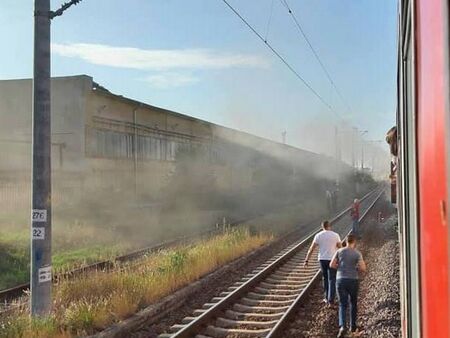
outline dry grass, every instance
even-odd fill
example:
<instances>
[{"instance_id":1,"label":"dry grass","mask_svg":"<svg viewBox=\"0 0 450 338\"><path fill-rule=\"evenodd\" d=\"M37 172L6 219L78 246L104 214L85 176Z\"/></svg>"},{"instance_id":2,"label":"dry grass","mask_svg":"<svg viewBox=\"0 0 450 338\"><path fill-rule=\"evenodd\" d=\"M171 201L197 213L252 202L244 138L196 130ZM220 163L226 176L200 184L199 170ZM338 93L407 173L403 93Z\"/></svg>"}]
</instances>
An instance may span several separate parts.
<instances>
[{"instance_id":1,"label":"dry grass","mask_svg":"<svg viewBox=\"0 0 450 338\"><path fill-rule=\"evenodd\" d=\"M129 316L146 306L157 301L176 290L196 280L223 265L261 246L271 240L271 236L265 235L251 235L247 229L230 230L223 234L196 244L158 252L130 265L122 266L115 272L97 272L72 280L62 281L54 290L54 312L51 319L46 320L44 325L39 325L29 320L25 314L19 314L10 320L4 319L0 327L0 337L65 337L73 335L84 335L93 333Z\"/></svg>"}]
</instances>

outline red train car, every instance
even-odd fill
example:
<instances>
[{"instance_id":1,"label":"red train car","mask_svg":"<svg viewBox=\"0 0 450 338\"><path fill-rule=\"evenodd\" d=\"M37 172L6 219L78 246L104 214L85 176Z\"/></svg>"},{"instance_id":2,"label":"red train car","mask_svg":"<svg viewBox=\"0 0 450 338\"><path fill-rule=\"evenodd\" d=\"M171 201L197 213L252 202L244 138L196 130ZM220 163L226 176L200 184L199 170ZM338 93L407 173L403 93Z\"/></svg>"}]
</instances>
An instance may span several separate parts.
<instances>
[{"instance_id":1,"label":"red train car","mask_svg":"<svg viewBox=\"0 0 450 338\"><path fill-rule=\"evenodd\" d=\"M397 129L398 147L397 170L397 194L401 245L402 325L403 337L450 338L450 311L449 246L450 240L448 203L450 170L450 95L449 78L450 74L449 57L449 0L399 0L398 91Z\"/></svg>"}]
</instances>

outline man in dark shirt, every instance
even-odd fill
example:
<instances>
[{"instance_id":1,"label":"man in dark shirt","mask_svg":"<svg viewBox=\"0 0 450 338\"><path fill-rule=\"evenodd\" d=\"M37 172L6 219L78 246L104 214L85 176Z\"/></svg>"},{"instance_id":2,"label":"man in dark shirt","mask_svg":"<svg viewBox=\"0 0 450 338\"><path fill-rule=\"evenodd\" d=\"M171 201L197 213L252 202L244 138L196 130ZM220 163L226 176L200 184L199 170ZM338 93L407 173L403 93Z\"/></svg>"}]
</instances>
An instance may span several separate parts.
<instances>
[{"instance_id":1,"label":"man in dark shirt","mask_svg":"<svg viewBox=\"0 0 450 338\"><path fill-rule=\"evenodd\" d=\"M346 315L349 297L350 299L350 308L351 312L350 321L350 326L352 333L357 331L356 321L357 317L357 297L359 285L358 276L358 272L362 272L366 271L366 265L360 252L356 248L356 237L352 234L350 234L347 239L347 246L338 250L333 257L330 263L331 268L337 269L337 288L339 299L339 330L338 337L344 337L346 330Z\"/></svg>"}]
</instances>

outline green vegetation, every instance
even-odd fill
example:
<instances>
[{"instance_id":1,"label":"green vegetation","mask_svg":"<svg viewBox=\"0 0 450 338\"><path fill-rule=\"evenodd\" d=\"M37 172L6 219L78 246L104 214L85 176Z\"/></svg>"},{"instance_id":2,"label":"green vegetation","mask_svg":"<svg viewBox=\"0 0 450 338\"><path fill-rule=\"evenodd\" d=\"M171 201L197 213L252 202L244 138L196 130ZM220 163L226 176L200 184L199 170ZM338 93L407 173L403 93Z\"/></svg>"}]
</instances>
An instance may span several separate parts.
<instances>
[{"instance_id":1,"label":"green vegetation","mask_svg":"<svg viewBox=\"0 0 450 338\"><path fill-rule=\"evenodd\" d=\"M84 248L76 249L69 251L64 251L57 254L52 258L52 264L56 271L66 271L74 268L74 267L92 264L96 262L104 260L113 259L121 251L119 246L111 246L97 245L88 248Z\"/></svg>"},{"instance_id":2,"label":"green vegetation","mask_svg":"<svg viewBox=\"0 0 450 338\"><path fill-rule=\"evenodd\" d=\"M67 224L56 218L54 223L53 250L53 266L56 272L68 270L102 260L106 260L130 249L130 246L122 242L118 238L118 234L114 235L111 230L99 229L94 227L90 227L76 222L73 224ZM0 219L0 290L4 289L28 282L29 278L29 246L30 242L29 233L29 224L15 214L1 214ZM121 244L110 244L115 242Z\"/></svg>"},{"instance_id":3,"label":"green vegetation","mask_svg":"<svg viewBox=\"0 0 450 338\"><path fill-rule=\"evenodd\" d=\"M54 311L51 318L46 320L37 322L31 321L25 313L19 313L0 321L0 337L65 337L91 334L127 317L146 306L155 302L223 265L263 245L271 240L272 236L259 234L253 235L246 229L241 228L232 230L194 245L182 246L152 254L138 261L122 266L114 272L98 272L70 280L63 281L55 287L53 295L54 299Z\"/></svg>"},{"instance_id":4,"label":"green vegetation","mask_svg":"<svg viewBox=\"0 0 450 338\"><path fill-rule=\"evenodd\" d=\"M29 275L28 272L29 263L27 250L26 248L12 246L1 243L0 246L0 289L4 289L27 281Z\"/></svg>"}]
</instances>

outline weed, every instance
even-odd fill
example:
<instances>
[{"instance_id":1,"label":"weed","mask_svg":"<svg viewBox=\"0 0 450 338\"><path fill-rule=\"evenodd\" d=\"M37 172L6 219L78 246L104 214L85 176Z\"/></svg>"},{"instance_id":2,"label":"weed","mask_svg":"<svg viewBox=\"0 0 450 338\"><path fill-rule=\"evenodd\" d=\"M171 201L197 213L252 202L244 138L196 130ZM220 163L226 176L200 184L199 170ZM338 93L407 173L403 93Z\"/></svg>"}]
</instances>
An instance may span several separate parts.
<instances>
[{"instance_id":1,"label":"weed","mask_svg":"<svg viewBox=\"0 0 450 338\"><path fill-rule=\"evenodd\" d=\"M266 243L271 240L271 236L263 235L251 235L247 229L230 230L225 233L193 245L187 245L154 253L133 263L118 266L117 270L109 272L98 271L72 280L63 280L54 289L54 312L53 319L45 325L33 327L39 332L44 332L49 337L56 337L63 334L84 335L93 333L106 327L112 323L128 317L140 309L163 298L178 289L196 280L226 263ZM30 330L30 323L20 315L3 325L0 338L5 331L5 337L27 337L26 333Z\"/></svg>"},{"instance_id":2,"label":"weed","mask_svg":"<svg viewBox=\"0 0 450 338\"><path fill-rule=\"evenodd\" d=\"M52 317L36 318L31 319L28 314L20 313L14 317L10 317L2 320L0 323L0 337L5 338L45 338L49 337L58 338L70 337L69 333L64 331L58 327L56 320Z\"/></svg>"}]
</instances>

